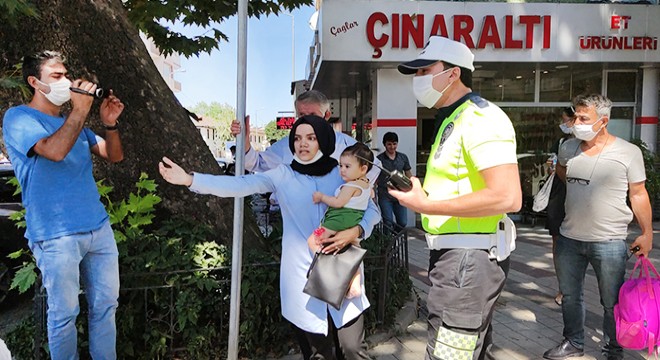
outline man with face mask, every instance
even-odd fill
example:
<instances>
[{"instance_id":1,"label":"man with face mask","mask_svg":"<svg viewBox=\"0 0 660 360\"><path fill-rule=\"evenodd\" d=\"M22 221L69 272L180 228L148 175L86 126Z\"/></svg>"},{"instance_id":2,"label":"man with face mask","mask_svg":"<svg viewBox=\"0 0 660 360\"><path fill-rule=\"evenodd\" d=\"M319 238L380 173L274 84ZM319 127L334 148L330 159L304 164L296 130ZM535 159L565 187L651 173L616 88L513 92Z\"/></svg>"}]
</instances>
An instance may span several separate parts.
<instances>
[{"instance_id":1,"label":"man with face mask","mask_svg":"<svg viewBox=\"0 0 660 360\"><path fill-rule=\"evenodd\" d=\"M510 251L514 248L515 229L505 213L520 210L522 199L517 163L515 134L511 121L501 109L471 91L474 54L464 44L439 36L432 36L417 59L399 65L398 70L404 74L416 74L412 81L414 94L420 103L426 107L438 109L435 141L431 148L423 187L417 178L412 177L413 189L408 192L390 190L390 194L399 200L402 205L422 214L422 222L430 250L429 277L432 284L428 297L428 338L426 359L487 359L492 346L491 323L495 303L503 288L508 271Z\"/></svg>"},{"instance_id":2,"label":"man with face mask","mask_svg":"<svg viewBox=\"0 0 660 360\"><path fill-rule=\"evenodd\" d=\"M89 348L92 359L116 359L115 341L116 337L115 318L119 289L118 252L108 215L101 201L92 172L92 154L114 163L124 159L118 128L118 119L125 106L112 93L100 104L100 119L105 130L105 138L98 136L84 126L94 99L96 84L79 79L72 82L68 79L63 55L53 51L44 51L24 58L22 69L24 80L34 95L29 103L11 108L4 115L3 134L9 156L22 189L22 198L26 211L26 238L42 275L42 281L47 293L47 321L50 355L52 359L77 359L77 330L75 324L79 310L78 297L82 277L89 310ZM71 101L71 112L65 115L61 114L62 106Z\"/></svg>"},{"instance_id":3,"label":"man with face mask","mask_svg":"<svg viewBox=\"0 0 660 360\"><path fill-rule=\"evenodd\" d=\"M560 290L563 294L562 309L564 326L562 343L544 353L545 359L558 360L583 355L584 339L585 305L583 300L584 282L587 265L591 264L598 280L599 293L604 315L603 324L604 341L602 351L608 360L623 359L622 347L617 343L613 307L617 303L619 290L624 281L628 248L632 249L639 247L636 254L647 256L652 246L651 206L645 186L645 171L642 153L638 147L609 133L607 129L612 102L600 94L576 97L573 102L575 113L573 132L576 138L565 141L560 148L556 175L566 183L565 217L561 225L555 247L555 264ZM628 226L634 215L642 232L629 247L625 243ZM630 200L630 208L626 201L627 196Z\"/></svg>"}]
</instances>

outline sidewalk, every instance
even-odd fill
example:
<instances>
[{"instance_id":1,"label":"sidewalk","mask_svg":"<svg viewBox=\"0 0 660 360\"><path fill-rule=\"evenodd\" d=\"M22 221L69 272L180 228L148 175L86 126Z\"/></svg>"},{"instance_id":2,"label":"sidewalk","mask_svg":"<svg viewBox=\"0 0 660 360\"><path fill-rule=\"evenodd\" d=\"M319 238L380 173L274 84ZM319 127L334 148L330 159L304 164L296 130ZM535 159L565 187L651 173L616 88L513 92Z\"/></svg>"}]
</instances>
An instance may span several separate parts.
<instances>
[{"instance_id":1,"label":"sidewalk","mask_svg":"<svg viewBox=\"0 0 660 360\"><path fill-rule=\"evenodd\" d=\"M542 359L543 352L559 343L562 339L562 321L561 308L553 302L558 289L552 261L551 238L541 224L534 227L517 223L518 231L517 248L512 255L509 275L503 292L497 303L493 321L494 333L495 355L498 360L515 360ZM370 353L376 360L396 360L423 359L426 345L426 313L425 302L429 287L427 278L428 250L421 231L414 229L410 232L409 245L409 258L411 278L415 289L420 298L420 309L418 318L409 325L404 333L399 334L385 342L371 348ZM571 359L582 360L603 359L599 352L603 340L602 329L602 313L594 271L589 266L585 282L585 299L587 306L587 313L585 329L585 356ZM625 351L625 359L646 359L646 351ZM651 259L656 258L660 241L660 231L655 230L654 235L654 249L651 254ZM633 239L639 231L631 227L629 239ZM628 277L634 264L634 256L628 263ZM660 260L652 261L656 267L660 266ZM654 223L654 229L660 229L660 223Z\"/></svg>"}]
</instances>

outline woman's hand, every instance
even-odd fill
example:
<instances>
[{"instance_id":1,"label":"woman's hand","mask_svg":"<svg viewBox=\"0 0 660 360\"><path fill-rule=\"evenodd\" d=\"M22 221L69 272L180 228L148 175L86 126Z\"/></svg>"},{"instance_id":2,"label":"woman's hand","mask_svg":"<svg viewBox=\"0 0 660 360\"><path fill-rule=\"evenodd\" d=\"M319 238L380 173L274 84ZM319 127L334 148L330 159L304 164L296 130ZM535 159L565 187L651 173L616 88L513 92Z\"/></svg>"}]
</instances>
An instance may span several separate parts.
<instances>
[{"instance_id":1,"label":"woman's hand","mask_svg":"<svg viewBox=\"0 0 660 360\"><path fill-rule=\"evenodd\" d=\"M178 165L171 160L166 157L162 157L162 162L159 162L159 171L164 180L172 184L179 185L192 186L193 176L189 174Z\"/></svg>"},{"instance_id":2,"label":"woman's hand","mask_svg":"<svg viewBox=\"0 0 660 360\"><path fill-rule=\"evenodd\" d=\"M358 235L359 237L360 232L357 226L341 231L337 232L333 237L327 239L324 243L325 246L323 247L322 252L326 254L335 254L345 247L351 244L359 245Z\"/></svg>"}]
</instances>

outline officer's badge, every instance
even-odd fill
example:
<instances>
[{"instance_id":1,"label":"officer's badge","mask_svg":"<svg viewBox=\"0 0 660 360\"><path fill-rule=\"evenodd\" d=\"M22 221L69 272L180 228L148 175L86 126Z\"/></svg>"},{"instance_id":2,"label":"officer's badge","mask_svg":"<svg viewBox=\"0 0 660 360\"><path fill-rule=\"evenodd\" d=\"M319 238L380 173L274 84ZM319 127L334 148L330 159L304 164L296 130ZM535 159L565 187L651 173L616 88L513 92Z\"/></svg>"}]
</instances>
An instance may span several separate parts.
<instances>
[{"instance_id":1,"label":"officer's badge","mask_svg":"<svg viewBox=\"0 0 660 360\"><path fill-rule=\"evenodd\" d=\"M454 126L454 122L450 122L445 128L441 136L439 144L434 155L435 160L439 159L443 145L451 134L452 134Z\"/></svg>"}]
</instances>

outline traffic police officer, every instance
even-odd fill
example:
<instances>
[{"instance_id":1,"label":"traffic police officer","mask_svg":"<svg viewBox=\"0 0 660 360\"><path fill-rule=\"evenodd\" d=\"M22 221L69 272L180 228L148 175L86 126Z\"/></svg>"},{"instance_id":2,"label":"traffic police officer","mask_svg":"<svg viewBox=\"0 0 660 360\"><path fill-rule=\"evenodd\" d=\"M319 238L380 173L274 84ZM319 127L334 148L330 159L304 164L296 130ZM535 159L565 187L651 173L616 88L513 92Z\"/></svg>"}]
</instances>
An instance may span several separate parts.
<instances>
[{"instance_id":1,"label":"traffic police officer","mask_svg":"<svg viewBox=\"0 0 660 360\"><path fill-rule=\"evenodd\" d=\"M389 191L404 206L420 213L430 251L429 278L432 284L428 297L428 339L426 359L486 359L492 345L491 324L494 305L504 286L509 266L509 254L515 247L515 229L505 213L518 211L521 207L522 197L517 164L515 134L511 121L501 109L471 91L474 54L464 44L439 36L432 36L420 55L414 60L398 65L399 73L413 75L413 91L418 101L426 107L438 109L435 141L432 146L423 187L418 179L413 178L413 188L410 192Z\"/></svg>"}]
</instances>

